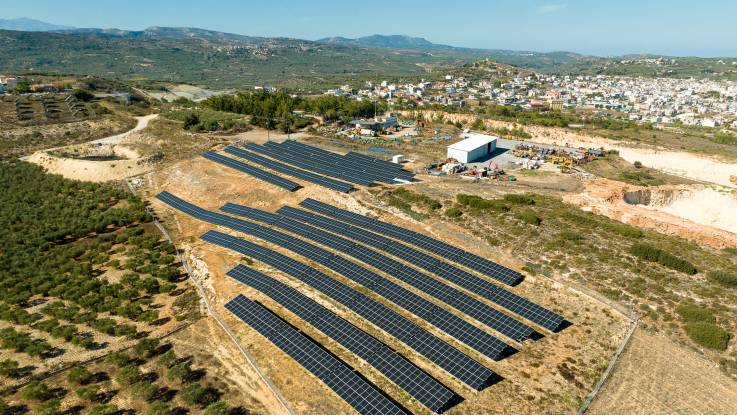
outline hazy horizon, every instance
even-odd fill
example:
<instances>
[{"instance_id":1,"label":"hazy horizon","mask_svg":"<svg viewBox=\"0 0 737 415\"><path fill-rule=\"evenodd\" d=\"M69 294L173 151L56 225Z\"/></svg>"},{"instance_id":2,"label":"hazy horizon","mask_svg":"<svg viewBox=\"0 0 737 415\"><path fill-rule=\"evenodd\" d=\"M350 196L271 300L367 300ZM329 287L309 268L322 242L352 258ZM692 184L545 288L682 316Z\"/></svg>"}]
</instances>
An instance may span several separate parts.
<instances>
[{"instance_id":1,"label":"hazy horizon","mask_svg":"<svg viewBox=\"0 0 737 415\"><path fill-rule=\"evenodd\" d=\"M369 4L334 4L328 0L302 1L273 1L266 4L246 4L232 0L213 2L209 8L203 9L201 3L167 0L156 2L131 1L123 3L103 0L95 3L94 8L82 0L55 2L43 0L26 4L0 0L2 10L11 11L13 16L1 16L7 19L26 17L53 24L83 28L115 28L123 30L141 30L153 26L176 27L192 27L250 36L283 37L311 40L338 36L354 38L377 34L391 35L398 34L424 38L434 43L467 48L546 52L564 51L597 56L614 56L648 54L673 56L722 57L737 56L737 45L729 40L737 37L737 27L731 23L737 18L737 4L723 0L705 0L696 5L685 0L640 2L625 0L613 4L579 1L520 1L502 0L485 2L464 0L451 4L430 0L422 2L412 1L398 3L378 0Z\"/></svg>"}]
</instances>

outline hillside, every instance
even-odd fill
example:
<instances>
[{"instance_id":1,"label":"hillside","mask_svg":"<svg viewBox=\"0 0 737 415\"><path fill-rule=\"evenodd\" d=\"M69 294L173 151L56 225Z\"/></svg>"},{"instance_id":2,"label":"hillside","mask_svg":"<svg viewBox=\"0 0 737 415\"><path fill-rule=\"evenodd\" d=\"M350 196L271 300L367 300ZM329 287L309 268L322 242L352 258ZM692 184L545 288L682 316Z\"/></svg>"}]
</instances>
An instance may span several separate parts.
<instances>
[{"instance_id":1,"label":"hillside","mask_svg":"<svg viewBox=\"0 0 737 415\"><path fill-rule=\"evenodd\" d=\"M0 72L21 72L25 71L94 74L117 79L147 79L194 83L213 88L241 87L269 83L282 87L298 88L307 86L321 88L356 80L419 75L435 67L455 66L484 57L483 53L470 51L432 54L422 51L392 51L341 45L328 45L304 40L280 38L232 38L228 35L192 29L152 28L142 32L108 31L89 29L84 34L35 32L0 31L0 46L5 57L0 61Z\"/></svg>"},{"instance_id":2,"label":"hillside","mask_svg":"<svg viewBox=\"0 0 737 415\"><path fill-rule=\"evenodd\" d=\"M579 75L621 75L675 77L704 77L716 79L737 79L737 66L734 59L672 58L651 56L606 58L581 55L569 52L537 52L473 49L436 44L422 38L399 35L375 35L354 39L335 37L312 41L299 39L254 37L195 28L151 27L141 31L113 29L72 29L47 32L0 31L0 46L4 55L0 63L0 72L49 72L89 74L124 80L154 80L192 83L216 89L254 86L268 83L281 87L314 91L346 83L383 78L398 80L409 77L415 78L434 69L457 67L466 63L486 59L532 71Z\"/></svg>"}]
</instances>

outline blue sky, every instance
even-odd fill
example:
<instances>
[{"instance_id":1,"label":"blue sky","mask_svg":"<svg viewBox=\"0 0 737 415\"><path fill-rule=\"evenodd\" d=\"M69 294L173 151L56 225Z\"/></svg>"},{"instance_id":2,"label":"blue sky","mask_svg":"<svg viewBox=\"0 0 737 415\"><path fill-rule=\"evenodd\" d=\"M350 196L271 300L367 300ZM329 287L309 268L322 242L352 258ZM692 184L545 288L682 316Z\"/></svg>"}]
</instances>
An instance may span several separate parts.
<instances>
[{"instance_id":1,"label":"blue sky","mask_svg":"<svg viewBox=\"0 0 737 415\"><path fill-rule=\"evenodd\" d=\"M213 0L208 1L170 0L43 0L19 1L0 0L0 18L28 17L59 24L81 27L112 27L135 30L151 26L191 26L255 36L282 36L311 39L333 36L357 37L376 33L420 36L437 43L468 47L544 51L564 50L597 55L614 55L630 53L655 53L673 55L716 56L737 56L737 0L612 0L608 1L590 0L462 0L444 1L428 0L314 1L282 0L257 1Z\"/></svg>"}]
</instances>

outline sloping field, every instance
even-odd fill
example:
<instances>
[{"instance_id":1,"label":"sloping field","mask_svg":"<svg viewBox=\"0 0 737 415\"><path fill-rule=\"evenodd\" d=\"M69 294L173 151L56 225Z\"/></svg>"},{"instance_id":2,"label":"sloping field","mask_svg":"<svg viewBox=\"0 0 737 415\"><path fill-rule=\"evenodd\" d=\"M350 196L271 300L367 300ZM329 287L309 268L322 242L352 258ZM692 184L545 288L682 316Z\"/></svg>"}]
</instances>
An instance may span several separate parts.
<instances>
[{"instance_id":1,"label":"sloping field","mask_svg":"<svg viewBox=\"0 0 737 415\"><path fill-rule=\"evenodd\" d=\"M665 337L648 333L642 329L638 329L631 338L630 343L620 359L610 379L591 406L588 413L593 415L632 414L702 414L706 415L733 414L737 413L737 384L722 374L718 367L695 353L677 345Z\"/></svg>"}]
</instances>

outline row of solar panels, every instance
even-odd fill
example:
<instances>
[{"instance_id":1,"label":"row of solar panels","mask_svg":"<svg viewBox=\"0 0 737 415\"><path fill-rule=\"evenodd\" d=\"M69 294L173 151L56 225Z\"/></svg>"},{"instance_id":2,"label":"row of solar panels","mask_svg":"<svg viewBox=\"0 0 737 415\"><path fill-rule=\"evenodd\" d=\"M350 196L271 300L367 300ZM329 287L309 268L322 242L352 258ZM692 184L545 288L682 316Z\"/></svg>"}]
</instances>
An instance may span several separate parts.
<instances>
[{"instance_id":1,"label":"row of solar panels","mask_svg":"<svg viewBox=\"0 0 737 415\"><path fill-rule=\"evenodd\" d=\"M288 206L284 206L276 212L280 214L302 222L354 240L368 246L381 250L449 281L465 289L489 300L553 332L559 331L565 325L563 317L510 291L447 262L436 258L420 250L360 227L331 218Z\"/></svg>"},{"instance_id":2,"label":"row of solar panels","mask_svg":"<svg viewBox=\"0 0 737 415\"><path fill-rule=\"evenodd\" d=\"M261 305L242 296L238 296L226 304L225 308L261 334L294 359L321 380L361 414L381 415L386 414L404 415L406 412L389 399L376 388L356 373L351 368L279 318Z\"/></svg>"},{"instance_id":3,"label":"row of solar panels","mask_svg":"<svg viewBox=\"0 0 737 415\"><path fill-rule=\"evenodd\" d=\"M373 186L375 182L394 183L396 179L411 181L415 175L400 168L390 168L367 161L363 158L354 156L355 154L341 156L321 149L292 141L288 140L280 144L273 142L268 142L263 145L249 143L245 145L246 149L301 168L349 182L366 186Z\"/></svg>"},{"instance_id":4,"label":"row of solar panels","mask_svg":"<svg viewBox=\"0 0 737 415\"><path fill-rule=\"evenodd\" d=\"M480 389L500 378L491 371L449 345L380 304L312 268L282 255L246 241L216 232L208 232L203 239L235 250L271 265L321 291L381 328L470 386ZM163 201L195 217L253 235L286 248L324 265L382 295L415 314L426 319L453 336L478 350L483 349L484 335L505 346L495 358L500 358L515 351L491 336L409 291L340 257L309 244L268 228L217 213L204 210L181 200L168 193L157 195ZM396 277L395 265L414 271L390 259L347 240L287 218L287 214L302 217L319 216L293 208L282 208L279 215L235 205L226 205L223 209L232 213L245 214L250 219L275 225L350 254L357 250L364 253L355 257L373 265ZM425 385L414 391L405 379L401 385L399 375L376 361L373 365L418 400L433 410L444 399L432 398L437 393L432 393L420 399L420 390L426 390ZM340 333L325 333L361 357L360 349L347 346L340 341ZM482 336L464 331L469 327L484 334ZM518 297L533 306L557 316L548 310ZM426 266L438 266L436 259L429 257L434 261L427 262ZM459 321L467 326L460 329L454 326ZM283 297L278 303L288 308ZM387 260L394 265L381 267ZM551 325L540 324L547 329ZM431 283L430 287L441 288ZM439 311L439 317L432 315Z\"/></svg>"},{"instance_id":5,"label":"row of solar panels","mask_svg":"<svg viewBox=\"0 0 737 415\"><path fill-rule=\"evenodd\" d=\"M313 199L304 199L300 205L314 211L339 220L412 244L446 259L455 262L512 286L519 284L524 278L522 274L454 246L419 233L366 216L343 210Z\"/></svg>"},{"instance_id":6,"label":"row of solar panels","mask_svg":"<svg viewBox=\"0 0 737 415\"><path fill-rule=\"evenodd\" d=\"M313 288L349 309L406 345L431 362L437 365L475 389L480 390L500 380L499 376L492 371L459 351L450 345L383 305L370 299L363 294L331 278L317 270L281 254L251 242L215 231L209 231L202 236L203 240L232 250L268 265ZM423 380L418 389L404 390L420 403L437 412L458 398L444 392L429 375L420 377L404 371L403 376L414 376L417 381ZM381 364L377 361L366 361L389 379L399 376L390 366ZM411 364L413 372L421 369ZM419 394L418 390L433 391ZM330 337L332 332L323 332ZM352 353L357 353L349 348Z\"/></svg>"},{"instance_id":7,"label":"row of solar panels","mask_svg":"<svg viewBox=\"0 0 737 415\"><path fill-rule=\"evenodd\" d=\"M279 144L270 143L277 148L286 149L295 153L312 157L320 161L338 168L343 168L363 174L378 182L393 183L396 178L411 181L415 175L402 169L399 164L393 164L393 167L388 167L384 164L376 164L365 159L370 156L358 157L354 156L358 153L352 153L345 155L341 155L322 149L291 140L287 140Z\"/></svg>"},{"instance_id":8,"label":"row of solar panels","mask_svg":"<svg viewBox=\"0 0 737 415\"><path fill-rule=\"evenodd\" d=\"M439 412L460 398L452 391L380 341L293 288L273 278L247 267L240 265L227 273L234 279L263 293L297 316L347 349L377 369L385 376L411 396L434 412Z\"/></svg>"},{"instance_id":9,"label":"row of solar panels","mask_svg":"<svg viewBox=\"0 0 737 415\"><path fill-rule=\"evenodd\" d=\"M202 156L210 160L224 165L245 173L289 191L294 191L300 188L300 185L292 181L239 161L219 154L211 151L208 151Z\"/></svg>"},{"instance_id":10,"label":"row of solar panels","mask_svg":"<svg viewBox=\"0 0 737 415\"><path fill-rule=\"evenodd\" d=\"M375 292L432 324L493 360L499 360L516 352L515 349L491 335L407 289L338 255L283 233L252 223L214 212L207 211L169 194L161 194L156 196L174 207L197 218L255 236L296 253L318 263Z\"/></svg>"},{"instance_id":11,"label":"row of solar panels","mask_svg":"<svg viewBox=\"0 0 737 415\"><path fill-rule=\"evenodd\" d=\"M351 184L323 176L272 160L268 158L240 148L230 146L224 149L225 152L263 166L271 170L295 177L309 182L314 183L333 190L346 193L354 189Z\"/></svg>"},{"instance_id":12,"label":"row of solar panels","mask_svg":"<svg viewBox=\"0 0 737 415\"><path fill-rule=\"evenodd\" d=\"M233 204L227 204L221 210L253 220L261 221L265 219L272 225L348 255L388 274L425 293L450 305L512 339L521 342L531 338L541 337L532 328L456 289L380 253L343 237L338 236L283 216ZM396 303L400 301L410 302L417 307L411 311L439 327L451 327L449 333L458 338L464 338L453 332L462 330L483 332L479 329L474 330L465 321L441 308L430 303L413 293L367 270L350 278L366 286L372 285L375 292ZM498 352L507 346L488 336L478 335L470 338L465 343L475 342L474 348L492 358L498 358ZM343 258L338 256L328 260L324 265L336 270L341 269Z\"/></svg>"}]
</instances>

